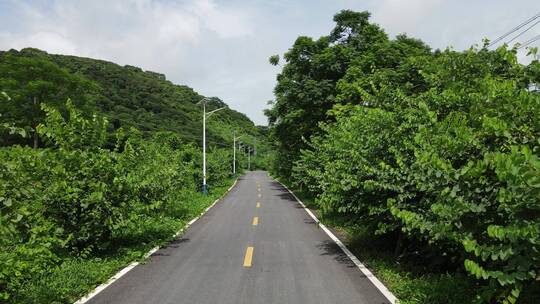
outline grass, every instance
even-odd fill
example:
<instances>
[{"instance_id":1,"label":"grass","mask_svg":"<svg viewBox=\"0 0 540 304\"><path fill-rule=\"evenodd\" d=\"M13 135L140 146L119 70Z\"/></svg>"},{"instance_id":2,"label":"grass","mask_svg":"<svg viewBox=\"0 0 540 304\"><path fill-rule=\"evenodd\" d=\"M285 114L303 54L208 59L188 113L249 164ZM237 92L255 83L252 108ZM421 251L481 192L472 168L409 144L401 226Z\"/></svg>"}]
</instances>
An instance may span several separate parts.
<instances>
[{"instance_id":1,"label":"grass","mask_svg":"<svg viewBox=\"0 0 540 304\"><path fill-rule=\"evenodd\" d=\"M474 282L464 274L452 273L426 272L424 267L410 262L397 262L393 252L387 249L383 243L372 235L369 235L366 230L357 228L341 228L346 230L346 242L351 251L369 268L373 270L376 275L394 294L399 299L401 304L426 304L430 303L437 304L457 304L472 303L474 296Z\"/></svg>"},{"instance_id":2,"label":"grass","mask_svg":"<svg viewBox=\"0 0 540 304\"><path fill-rule=\"evenodd\" d=\"M105 282L118 271L132 262L142 260L146 252L158 245L162 245L172 241L174 233L182 229L186 223L197 216L226 192L228 185L214 189L207 197L197 193L185 194L177 200L179 204L174 204L173 208L167 212L168 216L150 216L142 217L133 225L117 232L114 242L115 246L110 251L84 257L78 257L68 256L64 258L61 264L50 272L27 283L14 300L15 303L72 303L91 291L97 286ZM232 179L225 184L232 185Z\"/></svg>"}]
</instances>

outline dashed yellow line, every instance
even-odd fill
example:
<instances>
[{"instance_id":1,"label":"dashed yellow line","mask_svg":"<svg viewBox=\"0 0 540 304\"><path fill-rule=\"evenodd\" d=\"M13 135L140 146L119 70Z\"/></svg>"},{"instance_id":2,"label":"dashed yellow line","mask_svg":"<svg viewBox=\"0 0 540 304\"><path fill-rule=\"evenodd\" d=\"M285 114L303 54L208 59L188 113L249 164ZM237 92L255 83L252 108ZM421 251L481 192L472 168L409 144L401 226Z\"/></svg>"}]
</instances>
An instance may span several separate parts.
<instances>
[{"instance_id":1,"label":"dashed yellow line","mask_svg":"<svg viewBox=\"0 0 540 304\"><path fill-rule=\"evenodd\" d=\"M257 226L259 221L259 218L258 217L254 217L252 223L253 226Z\"/></svg>"},{"instance_id":2,"label":"dashed yellow line","mask_svg":"<svg viewBox=\"0 0 540 304\"><path fill-rule=\"evenodd\" d=\"M258 202L257 201L256 208L260 208L261 204L262 203Z\"/></svg>"},{"instance_id":3,"label":"dashed yellow line","mask_svg":"<svg viewBox=\"0 0 540 304\"><path fill-rule=\"evenodd\" d=\"M244 262L243 266L246 267L250 267L252 266L252 262L254 247L247 247L246 253L245 255Z\"/></svg>"}]
</instances>

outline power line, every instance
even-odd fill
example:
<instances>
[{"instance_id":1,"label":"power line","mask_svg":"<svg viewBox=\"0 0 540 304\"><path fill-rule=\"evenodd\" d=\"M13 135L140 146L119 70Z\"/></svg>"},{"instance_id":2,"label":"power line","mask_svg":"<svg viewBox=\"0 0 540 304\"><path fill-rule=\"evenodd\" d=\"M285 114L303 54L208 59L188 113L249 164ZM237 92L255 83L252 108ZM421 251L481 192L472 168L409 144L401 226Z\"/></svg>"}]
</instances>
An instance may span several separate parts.
<instances>
[{"instance_id":1,"label":"power line","mask_svg":"<svg viewBox=\"0 0 540 304\"><path fill-rule=\"evenodd\" d=\"M540 13L537 13L536 15L530 18L512 29L511 30L492 41L487 47L489 48L490 47L507 37L528 24L540 17Z\"/></svg>"},{"instance_id":2,"label":"power line","mask_svg":"<svg viewBox=\"0 0 540 304\"><path fill-rule=\"evenodd\" d=\"M535 42L536 41L540 40L540 34L536 36L523 43L523 44L518 47L518 49L524 48L525 47Z\"/></svg>"},{"instance_id":3,"label":"power line","mask_svg":"<svg viewBox=\"0 0 540 304\"><path fill-rule=\"evenodd\" d=\"M533 27L537 25L539 22L540 24L540 20L537 21L527 28L521 32L513 38L507 42L505 43L508 44L509 44L516 39L522 35Z\"/></svg>"}]
</instances>

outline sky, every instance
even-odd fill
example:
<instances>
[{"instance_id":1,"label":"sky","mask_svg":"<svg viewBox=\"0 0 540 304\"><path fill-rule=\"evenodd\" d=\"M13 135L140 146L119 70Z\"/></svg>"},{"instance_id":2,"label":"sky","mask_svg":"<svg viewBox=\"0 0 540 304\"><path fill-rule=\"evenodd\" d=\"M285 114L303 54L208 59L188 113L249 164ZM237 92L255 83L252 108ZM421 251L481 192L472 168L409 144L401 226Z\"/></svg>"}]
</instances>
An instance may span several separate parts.
<instances>
[{"instance_id":1,"label":"sky","mask_svg":"<svg viewBox=\"0 0 540 304\"><path fill-rule=\"evenodd\" d=\"M257 124L266 125L267 121L263 113L268 101L273 99L273 90L279 68L268 64L268 57L274 54L283 55L299 35L318 37L329 34L333 26L332 16L343 9L372 12L372 21L384 28L391 37L403 33L421 39L434 48L442 49L451 46L458 51L480 43L483 38L496 38L540 11L540 0L366 0L289 0L107 0L0 0L0 50L34 47L56 54L66 54L107 60L123 65L132 65L164 74L173 83L189 85L202 95L219 97L236 110L246 114ZM540 23L517 40L522 42L540 34Z\"/></svg>"}]
</instances>

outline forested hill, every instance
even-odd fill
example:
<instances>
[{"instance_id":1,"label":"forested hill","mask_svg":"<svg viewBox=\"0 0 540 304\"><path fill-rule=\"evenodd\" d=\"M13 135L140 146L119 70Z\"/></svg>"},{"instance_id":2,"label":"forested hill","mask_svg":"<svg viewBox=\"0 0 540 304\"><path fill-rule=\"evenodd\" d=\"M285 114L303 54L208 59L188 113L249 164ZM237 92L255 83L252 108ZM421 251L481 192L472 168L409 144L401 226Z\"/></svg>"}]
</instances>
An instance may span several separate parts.
<instances>
[{"instance_id":1,"label":"forested hill","mask_svg":"<svg viewBox=\"0 0 540 304\"><path fill-rule=\"evenodd\" d=\"M0 85L16 102L18 97L26 100L16 103L31 103L32 96L31 92L20 94L24 90L32 91L32 89L21 87L41 81L49 82L51 89L38 102L61 104L68 98L88 113L101 113L109 119L112 128L117 129L121 127L135 127L145 134L150 135L158 131L171 131L177 133L185 142L194 142L200 144L202 128L201 115L201 106L196 104L204 97L187 86L174 84L166 79L165 75L128 65L124 66L101 60L71 56L49 54L37 49L27 48L20 51L12 50L0 53ZM241 113L228 108L217 113L208 121L208 145L221 146L228 145L233 130L254 136L258 134L257 129L252 121ZM1 109L4 114L3 119L9 122L31 127L40 122L28 116L29 112L21 109L17 110ZM210 109L227 105L214 96L209 104ZM39 70L37 74L44 74L43 80L38 75L27 72L33 70ZM54 88L67 86L63 83L69 83L69 88Z\"/></svg>"}]
</instances>

